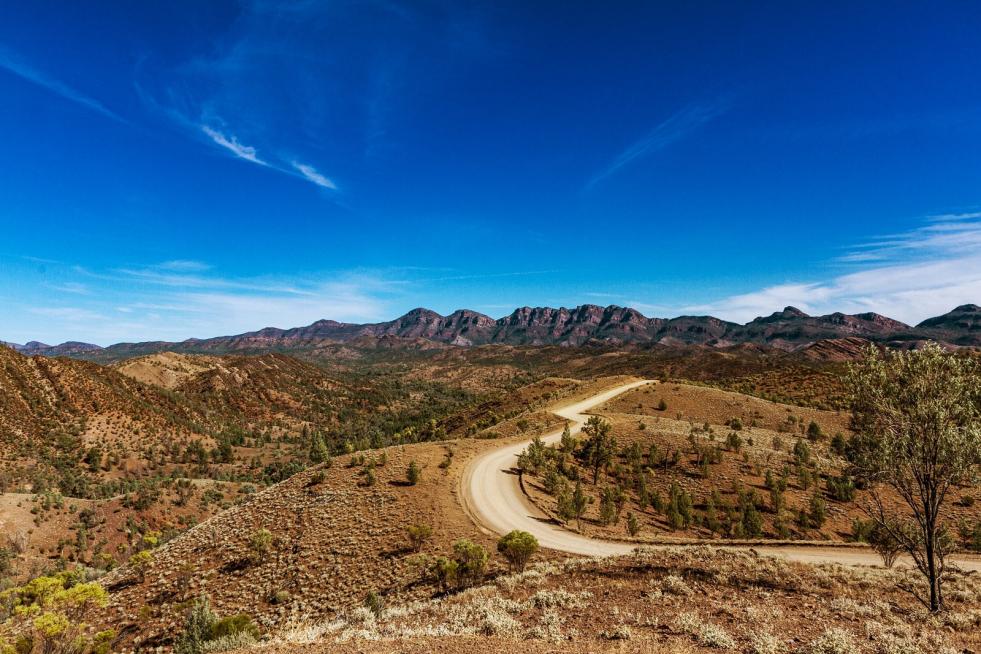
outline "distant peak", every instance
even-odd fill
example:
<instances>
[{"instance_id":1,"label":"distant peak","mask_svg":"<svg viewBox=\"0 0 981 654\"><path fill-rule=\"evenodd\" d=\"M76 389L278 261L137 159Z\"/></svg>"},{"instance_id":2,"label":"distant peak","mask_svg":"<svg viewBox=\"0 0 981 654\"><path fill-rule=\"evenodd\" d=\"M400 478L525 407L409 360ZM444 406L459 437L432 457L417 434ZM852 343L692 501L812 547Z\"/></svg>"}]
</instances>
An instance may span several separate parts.
<instances>
[{"instance_id":1,"label":"distant peak","mask_svg":"<svg viewBox=\"0 0 981 654\"><path fill-rule=\"evenodd\" d=\"M809 317L808 314L793 306L788 305L783 309L782 314L786 317L793 317L804 318Z\"/></svg>"},{"instance_id":2,"label":"distant peak","mask_svg":"<svg viewBox=\"0 0 981 654\"><path fill-rule=\"evenodd\" d=\"M967 312L974 313L981 312L981 307L975 304L966 304L956 307L952 312Z\"/></svg>"},{"instance_id":3,"label":"distant peak","mask_svg":"<svg viewBox=\"0 0 981 654\"><path fill-rule=\"evenodd\" d=\"M409 311L400 318L400 320L409 319L413 320L423 318L427 319L442 318L442 315L432 310L422 307L418 307Z\"/></svg>"}]
</instances>

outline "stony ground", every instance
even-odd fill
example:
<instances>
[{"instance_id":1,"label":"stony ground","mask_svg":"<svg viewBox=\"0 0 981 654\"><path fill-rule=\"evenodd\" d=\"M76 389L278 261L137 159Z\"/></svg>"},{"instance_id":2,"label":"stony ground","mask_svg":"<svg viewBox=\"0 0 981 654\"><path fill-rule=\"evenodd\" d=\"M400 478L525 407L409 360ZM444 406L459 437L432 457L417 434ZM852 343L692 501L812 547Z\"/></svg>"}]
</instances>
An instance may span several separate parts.
<instances>
[{"instance_id":1,"label":"stony ground","mask_svg":"<svg viewBox=\"0 0 981 654\"><path fill-rule=\"evenodd\" d=\"M910 595L896 585L920 583L908 571L803 565L743 553L703 548L649 550L618 559L580 559L540 563L522 574L498 577L486 585L457 594L428 601L389 606L378 616L359 608L328 622L300 621L275 634L257 648L265 653L296 652L407 652L485 653L519 649L524 652L692 652L731 651L765 654L788 652L823 654L931 654L979 651L981 642L981 580L977 575L954 575L949 586L950 611L939 617L929 617Z\"/></svg>"}]
</instances>

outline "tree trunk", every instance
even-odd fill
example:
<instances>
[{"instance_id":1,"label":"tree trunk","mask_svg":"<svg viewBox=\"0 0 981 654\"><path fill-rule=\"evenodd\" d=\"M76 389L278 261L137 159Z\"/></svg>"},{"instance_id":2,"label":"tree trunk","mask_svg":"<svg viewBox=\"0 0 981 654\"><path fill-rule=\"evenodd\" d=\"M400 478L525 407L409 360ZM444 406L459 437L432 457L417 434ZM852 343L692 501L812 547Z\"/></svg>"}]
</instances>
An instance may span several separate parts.
<instances>
[{"instance_id":1,"label":"tree trunk","mask_svg":"<svg viewBox=\"0 0 981 654\"><path fill-rule=\"evenodd\" d=\"M927 575L930 586L930 610L935 613L941 610L940 581L937 568L936 554L936 531L935 516L927 514L926 518L925 549L927 568Z\"/></svg>"}]
</instances>

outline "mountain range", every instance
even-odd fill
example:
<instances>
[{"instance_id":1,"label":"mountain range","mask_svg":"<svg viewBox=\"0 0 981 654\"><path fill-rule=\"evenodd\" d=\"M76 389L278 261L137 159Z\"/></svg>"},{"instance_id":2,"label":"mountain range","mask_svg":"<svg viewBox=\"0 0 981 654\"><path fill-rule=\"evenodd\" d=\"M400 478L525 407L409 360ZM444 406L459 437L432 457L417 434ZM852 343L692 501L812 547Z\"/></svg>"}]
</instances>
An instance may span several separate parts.
<instances>
[{"instance_id":1,"label":"mountain range","mask_svg":"<svg viewBox=\"0 0 981 654\"><path fill-rule=\"evenodd\" d=\"M68 342L53 346L34 341L23 345L7 344L23 354L72 357L108 361L165 351L197 353L262 352L310 348L333 343L368 344L372 341L397 340L465 347L492 344L536 346L551 345L574 347L588 345L659 345L670 346L699 345L720 348L749 344L789 351L801 350L822 342L821 348L853 350L867 340L897 347L909 347L928 339L959 347L981 347L981 307L967 303L947 313L911 326L873 312L848 315L839 312L813 317L792 306L741 325L709 316L683 316L670 319L648 318L635 309L613 306L583 305L575 308L523 307L498 320L472 310L458 310L446 316L424 308L415 309L394 320L369 324L344 323L323 319L303 327L284 329L269 327L245 334L171 342L159 341L115 344L105 348L81 342Z\"/></svg>"}]
</instances>

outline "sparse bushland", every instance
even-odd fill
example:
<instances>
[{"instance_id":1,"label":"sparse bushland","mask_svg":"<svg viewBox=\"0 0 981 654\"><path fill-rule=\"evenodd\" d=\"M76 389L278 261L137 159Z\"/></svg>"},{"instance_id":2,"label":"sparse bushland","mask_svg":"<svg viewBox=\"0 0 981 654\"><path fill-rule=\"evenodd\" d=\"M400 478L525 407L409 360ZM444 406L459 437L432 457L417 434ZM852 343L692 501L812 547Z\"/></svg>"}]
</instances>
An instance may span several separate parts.
<instances>
[{"instance_id":1,"label":"sparse bushland","mask_svg":"<svg viewBox=\"0 0 981 654\"><path fill-rule=\"evenodd\" d=\"M946 560L951 548L951 528L946 522L946 504L951 493L971 478L981 461L981 370L975 359L945 352L939 346L930 344L919 351L884 353L870 347L863 362L851 368L848 380L851 391L854 422L859 436L855 439L852 458L860 474L872 487L869 514L878 526L904 547L928 582L929 589L921 598L932 612L944 608L943 586ZM898 512L885 503L881 490L883 486L890 488L905 502L907 511Z\"/></svg>"}]
</instances>

